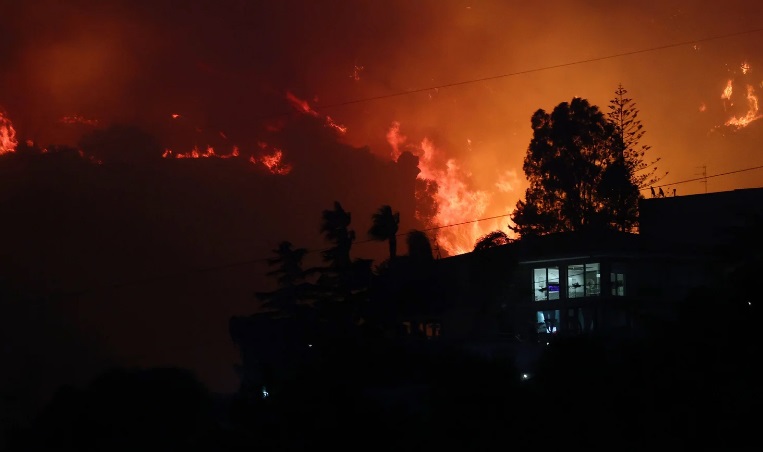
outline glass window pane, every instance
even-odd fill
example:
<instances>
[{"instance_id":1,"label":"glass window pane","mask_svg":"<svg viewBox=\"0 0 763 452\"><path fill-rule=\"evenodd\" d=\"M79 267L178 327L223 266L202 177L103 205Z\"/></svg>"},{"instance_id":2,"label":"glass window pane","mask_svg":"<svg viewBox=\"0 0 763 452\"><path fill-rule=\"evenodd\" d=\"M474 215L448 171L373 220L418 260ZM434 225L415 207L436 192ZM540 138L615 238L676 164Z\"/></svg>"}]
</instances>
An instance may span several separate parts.
<instances>
[{"instance_id":1,"label":"glass window pane","mask_svg":"<svg viewBox=\"0 0 763 452\"><path fill-rule=\"evenodd\" d=\"M568 268L568 283L567 287L568 293L568 298L578 298L584 296L584 287L585 283L584 276L584 265L570 265Z\"/></svg>"},{"instance_id":2,"label":"glass window pane","mask_svg":"<svg viewBox=\"0 0 763 452\"><path fill-rule=\"evenodd\" d=\"M545 267L540 269L534 269L533 274L534 274L533 287L534 300L537 301L546 300L548 292L547 291L547 270Z\"/></svg>"},{"instance_id":3,"label":"glass window pane","mask_svg":"<svg viewBox=\"0 0 763 452\"><path fill-rule=\"evenodd\" d=\"M617 295L620 296L624 296L625 294L625 275L623 274L617 274L616 285L617 291Z\"/></svg>"},{"instance_id":4,"label":"glass window pane","mask_svg":"<svg viewBox=\"0 0 763 452\"><path fill-rule=\"evenodd\" d=\"M546 270L548 270L548 300L560 300L560 281L559 276L560 272L558 267L550 267Z\"/></svg>"},{"instance_id":5,"label":"glass window pane","mask_svg":"<svg viewBox=\"0 0 763 452\"><path fill-rule=\"evenodd\" d=\"M589 264L585 264L585 296L600 296L600 267L599 263L591 263Z\"/></svg>"},{"instance_id":6,"label":"glass window pane","mask_svg":"<svg viewBox=\"0 0 763 452\"><path fill-rule=\"evenodd\" d=\"M545 333L552 334L557 332L559 327L560 311L558 310L551 310L549 311L537 311L536 314L537 319L538 333Z\"/></svg>"},{"instance_id":7,"label":"glass window pane","mask_svg":"<svg viewBox=\"0 0 763 452\"><path fill-rule=\"evenodd\" d=\"M611 287L611 291L612 295L619 296L625 296L625 277L623 273L611 273L610 277Z\"/></svg>"}]
</instances>

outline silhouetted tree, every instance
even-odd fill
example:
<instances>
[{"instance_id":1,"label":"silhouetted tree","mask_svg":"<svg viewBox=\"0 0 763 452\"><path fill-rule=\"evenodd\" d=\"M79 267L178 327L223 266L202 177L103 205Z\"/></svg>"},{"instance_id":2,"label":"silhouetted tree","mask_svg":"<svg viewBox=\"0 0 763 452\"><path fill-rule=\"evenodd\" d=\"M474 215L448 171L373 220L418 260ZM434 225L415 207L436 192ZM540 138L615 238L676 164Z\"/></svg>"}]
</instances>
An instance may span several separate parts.
<instances>
[{"instance_id":1,"label":"silhouetted tree","mask_svg":"<svg viewBox=\"0 0 763 452\"><path fill-rule=\"evenodd\" d=\"M522 236L597 228L631 230L636 223L635 210L638 199L638 189L632 181L632 173L618 147L613 144L618 137L616 127L606 119L599 109L584 99L575 98L570 102L559 103L550 114L541 109L535 112L531 119L533 137L527 151L523 168L530 184L524 199L518 202L512 217L515 226L509 226Z\"/></svg>"},{"instance_id":2,"label":"silhouetted tree","mask_svg":"<svg viewBox=\"0 0 763 452\"><path fill-rule=\"evenodd\" d=\"M372 215L372 225L368 232L369 235L372 239L380 241L388 241L389 249L389 257L391 261L396 257L397 245L397 235L400 218L399 212L393 213L392 208L388 205L383 205Z\"/></svg>"},{"instance_id":3,"label":"silhouetted tree","mask_svg":"<svg viewBox=\"0 0 763 452\"><path fill-rule=\"evenodd\" d=\"M282 241L274 251L276 257L268 259L268 264L275 269L267 273L267 276L275 277L279 287L273 292L257 292L256 297L264 302L263 307L280 311L287 314L293 314L301 303L306 300L310 284L305 282L305 272L302 268L302 260L307 251L304 247L295 249L289 241Z\"/></svg>"},{"instance_id":4,"label":"silhouetted tree","mask_svg":"<svg viewBox=\"0 0 763 452\"><path fill-rule=\"evenodd\" d=\"M411 230L407 235L406 240L408 251L408 255L412 261L417 262L426 262L424 263L432 262L434 258L431 242L425 232L418 230Z\"/></svg>"},{"instance_id":5,"label":"silhouetted tree","mask_svg":"<svg viewBox=\"0 0 763 452\"><path fill-rule=\"evenodd\" d=\"M322 213L322 221L320 230L328 241L332 242L333 246L323 252L324 261L328 262L333 268L340 269L344 269L349 267L351 261L350 256L350 250L355 239L355 232L349 228L351 221L351 214L345 211L339 202L335 201L333 210L324 210Z\"/></svg>"},{"instance_id":6,"label":"silhouetted tree","mask_svg":"<svg viewBox=\"0 0 763 452\"><path fill-rule=\"evenodd\" d=\"M156 368L141 370L116 369L107 372L96 378L84 391L64 386L33 422L28 436L17 450L136 450L149 443L162 450L204 450L212 447L217 428L212 409L213 399L209 391L189 370L172 368Z\"/></svg>"},{"instance_id":7,"label":"silhouetted tree","mask_svg":"<svg viewBox=\"0 0 763 452\"><path fill-rule=\"evenodd\" d=\"M351 214L344 209L339 202L335 202L333 210L324 210L322 214L322 221L320 229L326 239L334 245L322 252L323 259L329 266L317 269L321 274L318 280L318 284L322 291L318 304L326 315L334 316L341 311L342 315L349 314L353 308L349 304L354 301L353 292L359 288L364 280L370 279L371 268L370 263L361 260L353 262L350 256L350 251L355 238L355 232L350 229L351 219Z\"/></svg>"},{"instance_id":8,"label":"silhouetted tree","mask_svg":"<svg viewBox=\"0 0 763 452\"><path fill-rule=\"evenodd\" d=\"M504 231L497 230L486 234L479 238L475 244L474 251L480 251L485 249L492 248L498 246L504 245L510 242L508 235Z\"/></svg>"},{"instance_id":9,"label":"silhouetted tree","mask_svg":"<svg viewBox=\"0 0 763 452\"><path fill-rule=\"evenodd\" d=\"M639 111L636 107L636 103L630 98L625 97L627 91L620 83L615 91L615 96L610 102L607 118L615 127L615 138L614 142L615 150L623 153L624 161L630 173L631 180L637 188L642 189L655 184L667 175L667 172L661 175L657 175L657 164L661 159L659 157L648 163L644 159L651 146L638 144L645 133L642 123L638 118Z\"/></svg>"}]
</instances>

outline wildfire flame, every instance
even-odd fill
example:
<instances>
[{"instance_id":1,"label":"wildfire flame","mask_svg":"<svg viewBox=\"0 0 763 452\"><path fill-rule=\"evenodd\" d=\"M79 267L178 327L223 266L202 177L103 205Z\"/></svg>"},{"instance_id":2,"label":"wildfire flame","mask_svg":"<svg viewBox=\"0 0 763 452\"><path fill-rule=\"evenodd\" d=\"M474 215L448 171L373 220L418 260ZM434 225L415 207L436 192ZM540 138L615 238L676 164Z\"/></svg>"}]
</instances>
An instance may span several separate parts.
<instances>
[{"instance_id":1,"label":"wildfire flame","mask_svg":"<svg viewBox=\"0 0 763 452\"><path fill-rule=\"evenodd\" d=\"M721 99L730 100L733 93L733 80L729 79L726 86L721 95Z\"/></svg>"},{"instance_id":2,"label":"wildfire flame","mask_svg":"<svg viewBox=\"0 0 763 452\"><path fill-rule=\"evenodd\" d=\"M260 160L263 164L272 174L281 175L286 175L290 173L292 169L292 166L283 162L283 150L276 148L272 148L263 142L259 142L260 149L267 150L271 152L260 157ZM254 164L253 158L249 160Z\"/></svg>"},{"instance_id":3,"label":"wildfire flame","mask_svg":"<svg viewBox=\"0 0 763 452\"><path fill-rule=\"evenodd\" d=\"M745 83L746 89L744 98L746 102L747 109L742 113L735 114L724 123L725 126L731 127L737 130L745 127L762 116L759 110L758 100L753 83ZM734 94L734 79L729 79L721 94L726 109L734 105L732 98ZM740 67L743 75L748 75L751 71L751 67L749 63L743 62ZM737 103L742 104L739 100L741 93L737 93ZM749 80L749 76L744 78Z\"/></svg>"},{"instance_id":4,"label":"wildfire flame","mask_svg":"<svg viewBox=\"0 0 763 452\"><path fill-rule=\"evenodd\" d=\"M240 153L238 146L233 146L231 152L226 154L217 154L212 146L207 146L206 150L202 151L195 145L192 150L186 153L174 153L171 149L167 148L162 155L163 158L174 158L178 159L191 158L195 159L200 158L216 158L225 159L238 157Z\"/></svg>"},{"instance_id":5,"label":"wildfire flame","mask_svg":"<svg viewBox=\"0 0 763 452\"><path fill-rule=\"evenodd\" d=\"M493 196L488 191L471 189L469 184L470 174L463 171L455 159L451 158L439 164L437 158L440 153L431 140L425 138L418 144L408 144L404 149L418 156L420 172L417 177L425 182L424 187L436 185L437 189L433 197L438 209L427 225L431 227L440 227L458 224L463 226L441 228L436 237L437 244L449 254L454 255L472 251L475 243L480 237L496 229L501 229L500 221L491 223L474 221L485 217ZM393 122L387 134L387 140L392 148L392 157L399 156L402 152L401 147L408 139L400 133L400 122ZM496 184L503 191L513 191L518 182L515 171L506 171ZM425 193L417 192L417 199L424 197ZM418 219L422 221L427 221L423 218Z\"/></svg>"},{"instance_id":6,"label":"wildfire flame","mask_svg":"<svg viewBox=\"0 0 763 452\"><path fill-rule=\"evenodd\" d=\"M2 109L0 109L0 155L13 152L15 151L18 144L16 137L16 132L9 118L4 115Z\"/></svg>"},{"instance_id":7,"label":"wildfire flame","mask_svg":"<svg viewBox=\"0 0 763 452\"><path fill-rule=\"evenodd\" d=\"M407 138L400 133L400 123L396 121L393 121L391 126L386 135L387 142L389 143L392 149L391 154L391 158L396 162L402 152L399 147L404 144Z\"/></svg>"},{"instance_id":8,"label":"wildfire flame","mask_svg":"<svg viewBox=\"0 0 763 452\"><path fill-rule=\"evenodd\" d=\"M294 108L303 113L316 117L321 117L322 115L312 108L307 101L299 98L289 91L286 95L287 100L291 103ZM346 133L347 129L346 126L336 123L329 115L324 116L325 125L333 129L342 135Z\"/></svg>"},{"instance_id":9,"label":"wildfire flame","mask_svg":"<svg viewBox=\"0 0 763 452\"><path fill-rule=\"evenodd\" d=\"M248 157L247 162L255 165L259 162L271 173L277 175L286 175L290 173L292 169L291 165L284 162L284 152L280 149L271 147L266 142L258 142L259 148L267 152L258 159L252 155ZM189 152L183 153L176 153L171 148L166 148L161 156L166 159L203 159L207 158L228 159L241 157L241 152L238 146L233 146L231 152L224 154L217 154L212 146L207 146L206 149L202 150L195 146Z\"/></svg>"},{"instance_id":10,"label":"wildfire flame","mask_svg":"<svg viewBox=\"0 0 763 452\"><path fill-rule=\"evenodd\" d=\"M455 159L449 159L443 163L438 159L440 152L431 140L425 138L419 143L407 144L408 138L401 133L401 124L394 120L385 136L392 149L389 157L396 161L404 151L409 151L419 157L419 173L417 178L423 182L417 189L415 196L421 202L433 202L438 207L434 215L428 216L419 211L416 212L417 218L428 227L438 228L457 224L459 227L440 228L435 240L438 246L451 255L462 254L472 250L476 241L482 236L494 230L505 228L501 221L487 222L473 221L485 217L492 197L487 191L471 189L469 184L470 174L463 171ZM281 149L269 147L266 143L262 142L258 145L264 150L270 151L259 159L272 173L281 175L288 174L292 168L282 163L283 153ZM326 126L334 128L342 134L347 129L337 124L328 116L323 116L311 107L308 102L288 92L286 97L299 112L324 119ZM516 171L506 171L495 184L501 192L512 192L518 183ZM435 187L436 191L431 193L426 189ZM467 140L467 146L471 147L471 140Z\"/></svg>"},{"instance_id":11,"label":"wildfire flame","mask_svg":"<svg viewBox=\"0 0 763 452\"><path fill-rule=\"evenodd\" d=\"M724 108L727 112L730 107L734 107L735 103L739 105L735 108L736 112L727 120L724 122L723 126L729 127L736 130L746 127L750 124L763 116L759 110L759 105L758 98L755 91L755 84L750 82L751 65L745 61L740 66L744 84L746 88L743 94L734 89L735 79L728 79L725 87L722 91L720 96L723 101ZM719 128L723 125L718 125L712 129L714 130ZM700 111L704 111L704 104L700 107ZM746 111L740 110L746 106ZM759 85L763 88L763 82Z\"/></svg>"},{"instance_id":12,"label":"wildfire flame","mask_svg":"<svg viewBox=\"0 0 763 452\"><path fill-rule=\"evenodd\" d=\"M752 122L762 117L763 115L759 112L758 99L755 93L754 87L751 85L747 85L747 95L746 97L748 105L748 110L745 115L740 117L734 116L725 122L726 125L735 127L738 129L748 126Z\"/></svg>"}]
</instances>

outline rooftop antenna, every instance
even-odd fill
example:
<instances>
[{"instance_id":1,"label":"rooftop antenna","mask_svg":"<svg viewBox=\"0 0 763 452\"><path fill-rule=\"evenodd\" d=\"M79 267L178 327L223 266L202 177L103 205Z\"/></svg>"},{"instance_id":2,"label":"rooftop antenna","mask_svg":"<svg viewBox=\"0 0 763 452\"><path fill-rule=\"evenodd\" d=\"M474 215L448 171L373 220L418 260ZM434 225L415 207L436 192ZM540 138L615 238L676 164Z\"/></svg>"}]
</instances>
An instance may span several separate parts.
<instances>
[{"instance_id":1,"label":"rooftop antenna","mask_svg":"<svg viewBox=\"0 0 763 452\"><path fill-rule=\"evenodd\" d=\"M435 242L434 253L433 252L435 260L436 259L441 259L442 257L440 251L439 243Z\"/></svg>"},{"instance_id":2,"label":"rooftop antenna","mask_svg":"<svg viewBox=\"0 0 763 452\"><path fill-rule=\"evenodd\" d=\"M704 184L705 194L707 194L707 183L708 185L707 178L707 167L708 166L705 165L697 167L703 171L700 173L695 173L695 175L699 175L703 177L702 178L701 184L702 182Z\"/></svg>"}]
</instances>

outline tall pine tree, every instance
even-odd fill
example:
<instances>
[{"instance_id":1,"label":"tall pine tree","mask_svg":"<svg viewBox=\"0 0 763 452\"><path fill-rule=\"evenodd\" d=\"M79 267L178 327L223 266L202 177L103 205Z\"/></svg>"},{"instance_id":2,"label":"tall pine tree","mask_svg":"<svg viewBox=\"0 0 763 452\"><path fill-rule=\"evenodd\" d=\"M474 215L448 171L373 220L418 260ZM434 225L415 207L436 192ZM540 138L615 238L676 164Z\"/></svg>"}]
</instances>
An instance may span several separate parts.
<instances>
[{"instance_id":1,"label":"tall pine tree","mask_svg":"<svg viewBox=\"0 0 763 452\"><path fill-rule=\"evenodd\" d=\"M615 96L608 107L610 111L607 115L607 119L614 125L616 137L613 143L618 151L623 153L624 160L631 174L632 181L640 190L655 184L668 174L658 175L657 163L662 159L658 157L649 163L645 162L646 154L652 146L638 144L645 133L642 123L638 118L639 112L634 101L630 98L625 97L628 91L620 83L615 91Z\"/></svg>"},{"instance_id":2,"label":"tall pine tree","mask_svg":"<svg viewBox=\"0 0 763 452\"><path fill-rule=\"evenodd\" d=\"M632 166L623 150L617 126L607 119L599 108L580 98L575 98L570 102L559 103L550 114L541 109L535 112L531 119L533 137L527 151L523 168L530 185L525 194L525 199L518 202L512 217L514 224L511 228L522 236L594 229L608 229L631 231L636 227L639 190L634 181Z\"/></svg>"}]
</instances>

